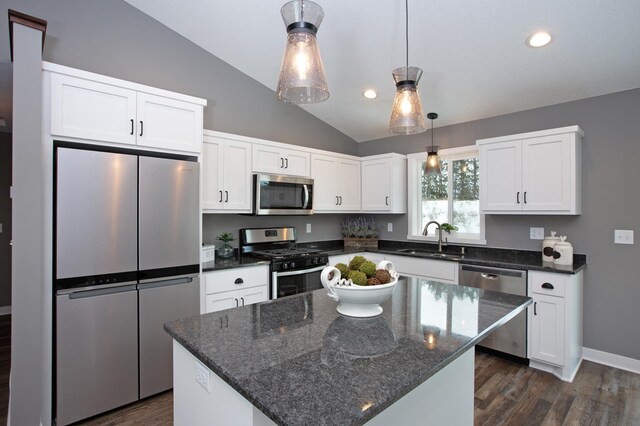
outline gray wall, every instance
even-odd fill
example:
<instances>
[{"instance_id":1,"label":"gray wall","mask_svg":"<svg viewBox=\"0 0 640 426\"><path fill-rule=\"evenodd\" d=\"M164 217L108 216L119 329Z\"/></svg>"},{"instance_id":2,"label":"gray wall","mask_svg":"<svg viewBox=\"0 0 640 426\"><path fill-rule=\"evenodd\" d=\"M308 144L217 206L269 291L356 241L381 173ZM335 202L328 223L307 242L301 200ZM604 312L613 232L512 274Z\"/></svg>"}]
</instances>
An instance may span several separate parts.
<instances>
[{"instance_id":1,"label":"gray wall","mask_svg":"<svg viewBox=\"0 0 640 426\"><path fill-rule=\"evenodd\" d=\"M553 229L568 237L576 252L587 254L588 267L585 273L584 304L584 346L640 360L640 345L637 338L637 326L640 322L638 272L635 268L640 257L640 236L636 237L636 245L617 245L613 243L614 229L628 229L637 230L640 217L640 166L638 162L640 155L640 89L628 91L481 120L439 128L436 120L435 143L445 148L474 144L477 139L579 124L584 131L582 169L583 199L581 216L510 216L486 215L486 239L490 246L539 250L541 241L529 240L529 226L544 227L546 233ZM406 154L424 151L428 134L388 138L359 144L358 154L362 156L392 151ZM407 221L404 215L395 219L393 239L402 240L407 236Z\"/></svg>"},{"instance_id":2,"label":"gray wall","mask_svg":"<svg viewBox=\"0 0 640 426\"><path fill-rule=\"evenodd\" d=\"M0 10L14 9L47 20L48 26L44 52L44 60L135 82L208 99L204 115L204 126L208 129L352 154L357 151L357 144L350 138L296 106L279 102L272 90L245 75L121 0L0 0ZM9 61L9 44L0 42L0 61ZM0 19L0 34L8 34L6 19Z\"/></svg>"},{"instance_id":3,"label":"gray wall","mask_svg":"<svg viewBox=\"0 0 640 426\"><path fill-rule=\"evenodd\" d=\"M0 133L0 222L2 225L2 232L0 235L0 307L11 306L11 248L9 244L11 239L11 204L10 193L12 165L12 137L11 133Z\"/></svg>"}]
</instances>

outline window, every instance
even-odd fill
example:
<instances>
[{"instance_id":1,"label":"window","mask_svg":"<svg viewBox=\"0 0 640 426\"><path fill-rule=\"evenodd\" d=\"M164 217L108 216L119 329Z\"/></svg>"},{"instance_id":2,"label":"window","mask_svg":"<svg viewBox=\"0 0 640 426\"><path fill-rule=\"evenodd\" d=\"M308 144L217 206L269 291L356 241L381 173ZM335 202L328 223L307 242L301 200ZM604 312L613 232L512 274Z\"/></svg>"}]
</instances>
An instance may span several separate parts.
<instances>
[{"instance_id":1,"label":"window","mask_svg":"<svg viewBox=\"0 0 640 426\"><path fill-rule=\"evenodd\" d=\"M424 227L431 220L441 223L450 223L459 229L450 233L443 232L443 237L452 242L479 244L486 244L484 237L484 216L480 214L479 191L479 176L480 170L477 146L465 147L439 150L442 172L440 176L428 176L423 173L426 157L425 152L408 155L408 189L409 215L408 238L420 240L437 240L437 233L435 225L430 226L426 237L422 235Z\"/></svg>"}]
</instances>

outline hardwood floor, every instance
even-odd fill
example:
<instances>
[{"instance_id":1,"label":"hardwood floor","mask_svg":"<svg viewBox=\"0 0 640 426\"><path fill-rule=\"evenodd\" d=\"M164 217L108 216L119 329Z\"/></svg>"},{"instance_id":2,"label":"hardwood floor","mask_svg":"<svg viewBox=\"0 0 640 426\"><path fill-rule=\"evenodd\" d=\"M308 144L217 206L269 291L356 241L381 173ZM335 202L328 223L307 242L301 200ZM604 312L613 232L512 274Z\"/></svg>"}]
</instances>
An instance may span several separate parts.
<instances>
[{"instance_id":1,"label":"hardwood floor","mask_svg":"<svg viewBox=\"0 0 640 426\"><path fill-rule=\"evenodd\" d=\"M640 425L640 375L586 361L582 365L573 383L565 383L550 374L478 352L475 359L475 425L525 425L529 426L542 425L617 425ZM170 391L76 424L93 426L130 425L171 425L173 414L173 395ZM10 357L10 331L11 317L0 315L0 425L6 424Z\"/></svg>"}]
</instances>

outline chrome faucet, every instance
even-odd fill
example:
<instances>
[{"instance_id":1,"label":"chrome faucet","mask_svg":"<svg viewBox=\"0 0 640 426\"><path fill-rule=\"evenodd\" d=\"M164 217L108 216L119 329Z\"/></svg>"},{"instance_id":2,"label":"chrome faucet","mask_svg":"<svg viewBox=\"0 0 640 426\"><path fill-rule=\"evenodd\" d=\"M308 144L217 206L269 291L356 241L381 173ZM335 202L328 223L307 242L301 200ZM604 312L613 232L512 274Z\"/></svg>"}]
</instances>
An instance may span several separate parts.
<instances>
[{"instance_id":1,"label":"chrome faucet","mask_svg":"<svg viewBox=\"0 0 640 426\"><path fill-rule=\"evenodd\" d=\"M437 226L438 234L438 251L442 253L442 245L443 247L442 238L442 229L440 224L436 221L431 220L427 223L424 228L422 233L423 237L428 235L428 228L431 224L435 224ZM447 244L446 239L445 237L445 245Z\"/></svg>"}]
</instances>

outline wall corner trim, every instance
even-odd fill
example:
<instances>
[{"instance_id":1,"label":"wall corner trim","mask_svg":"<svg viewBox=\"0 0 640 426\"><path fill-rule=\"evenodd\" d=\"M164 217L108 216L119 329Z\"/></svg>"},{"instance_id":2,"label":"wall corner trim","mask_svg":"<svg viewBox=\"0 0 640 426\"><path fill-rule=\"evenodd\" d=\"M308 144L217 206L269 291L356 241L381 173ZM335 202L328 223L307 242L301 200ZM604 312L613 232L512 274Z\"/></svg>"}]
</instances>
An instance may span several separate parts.
<instances>
[{"instance_id":1,"label":"wall corner trim","mask_svg":"<svg viewBox=\"0 0 640 426\"><path fill-rule=\"evenodd\" d=\"M11 61L13 62L13 24L17 23L42 32L42 49L44 49L45 40L47 25L47 21L36 17L34 17L8 8L9 33Z\"/></svg>"},{"instance_id":2,"label":"wall corner trim","mask_svg":"<svg viewBox=\"0 0 640 426\"><path fill-rule=\"evenodd\" d=\"M640 360L609 353L602 351L584 347L583 350L583 359L589 361L628 371L633 373L640 374Z\"/></svg>"}]
</instances>

